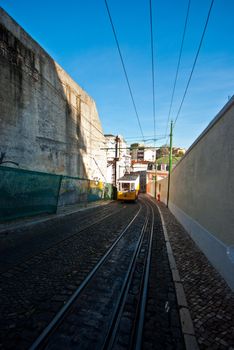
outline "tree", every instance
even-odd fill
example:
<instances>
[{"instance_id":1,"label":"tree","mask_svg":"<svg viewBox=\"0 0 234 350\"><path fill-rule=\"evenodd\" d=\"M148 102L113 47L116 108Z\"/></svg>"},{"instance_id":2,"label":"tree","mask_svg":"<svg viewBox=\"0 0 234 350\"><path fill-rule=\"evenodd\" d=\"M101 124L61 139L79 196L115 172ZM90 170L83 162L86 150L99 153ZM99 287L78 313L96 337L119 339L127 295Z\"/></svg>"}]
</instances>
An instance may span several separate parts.
<instances>
[{"instance_id":1,"label":"tree","mask_svg":"<svg viewBox=\"0 0 234 350\"><path fill-rule=\"evenodd\" d=\"M165 145L163 145L158 149L157 150L157 159L161 158L162 157L168 156L169 154L169 147L166 143Z\"/></svg>"}]
</instances>

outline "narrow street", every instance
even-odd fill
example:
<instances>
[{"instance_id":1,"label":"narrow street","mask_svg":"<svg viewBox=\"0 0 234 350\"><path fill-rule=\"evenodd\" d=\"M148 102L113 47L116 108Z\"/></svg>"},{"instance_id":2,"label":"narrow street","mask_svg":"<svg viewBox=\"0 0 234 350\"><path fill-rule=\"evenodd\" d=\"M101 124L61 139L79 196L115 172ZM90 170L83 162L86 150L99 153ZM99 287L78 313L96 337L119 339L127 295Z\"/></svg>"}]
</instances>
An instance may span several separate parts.
<instances>
[{"instance_id":1,"label":"narrow street","mask_svg":"<svg viewBox=\"0 0 234 350\"><path fill-rule=\"evenodd\" d=\"M143 348L153 348L157 339L157 348L165 348L165 344L170 348L183 349L184 345L182 336L174 286L167 256L161 221L157 207L146 197L142 196L137 203L127 203L113 202L108 205L74 213L63 218L10 232L1 235L1 252L5 265L1 272L1 348L13 348L16 343L19 350L30 347L59 311L82 284L115 242L116 246L108 257L100 266L76 299L73 311L66 311L66 315L53 332L53 337L49 334L44 341L49 348L77 348L87 349L91 347L102 349L110 340L113 348L131 348L136 341L139 319L143 319L142 340ZM150 237L152 233L152 254L149 267L149 274L147 282L148 294L143 314L141 310L141 296L144 286L144 274ZM128 288L123 286L126 277L130 281ZM137 250L133 267L129 267ZM124 303L119 295L125 291ZM113 327L117 329L113 340ZM107 337L111 329L111 340Z\"/></svg>"},{"instance_id":2,"label":"narrow street","mask_svg":"<svg viewBox=\"0 0 234 350\"><path fill-rule=\"evenodd\" d=\"M112 0L39 2L1 0L0 9L0 350L234 350L234 92L233 0L221 1L116 1Z\"/></svg>"}]
</instances>

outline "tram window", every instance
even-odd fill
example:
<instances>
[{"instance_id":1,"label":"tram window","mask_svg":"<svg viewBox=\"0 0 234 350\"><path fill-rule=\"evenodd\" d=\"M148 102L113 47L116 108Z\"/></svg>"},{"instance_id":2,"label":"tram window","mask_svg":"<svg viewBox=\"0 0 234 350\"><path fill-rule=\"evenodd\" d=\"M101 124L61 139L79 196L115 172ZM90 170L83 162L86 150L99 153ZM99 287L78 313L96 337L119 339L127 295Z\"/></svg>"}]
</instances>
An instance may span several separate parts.
<instances>
[{"instance_id":1,"label":"tram window","mask_svg":"<svg viewBox=\"0 0 234 350\"><path fill-rule=\"evenodd\" d=\"M131 191L134 191L135 189L134 183L131 183Z\"/></svg>"},{"instance_id":2,"label":"tram window","mask_svg":"<svg viewBox=\"0 0 234 350\"><path fill-rule=\"evenodd\" d=\"M122 183L122 189L123 191L131 189L130 188L130 183Z\"/></svg>"}]
</instances>

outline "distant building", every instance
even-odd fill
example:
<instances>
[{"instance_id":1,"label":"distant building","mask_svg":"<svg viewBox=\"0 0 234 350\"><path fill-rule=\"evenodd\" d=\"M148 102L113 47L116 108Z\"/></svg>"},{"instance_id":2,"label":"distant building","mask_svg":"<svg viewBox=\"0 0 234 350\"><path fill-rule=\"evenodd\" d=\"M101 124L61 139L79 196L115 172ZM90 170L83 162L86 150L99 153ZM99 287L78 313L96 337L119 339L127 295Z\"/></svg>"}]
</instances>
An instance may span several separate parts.
<instances>
[{"instance_id":1,"label":"distant building","mask_svg":"<svg viewBox=\"0 0 234 350\"><path fill-rule=\"evenodd\" d=\"M169 156L164 156L160 158L156 161L157 171L161 171L168 172L169 170ZM175 166L181 158L182 157L174 156L173 154L172 159L172 168L175 167ZM155 162L149 162L148 165L148 171L155 170Z\"/></svg>"},{"instance_id":2,"label":"distant building","mask_svg":"<svg viewBox=\"0 0 234 350\"><path fill-rule=\"evenodd\" d=\"M131 171L135 173L139 174L140 178L140 192L145 193L146 191L146 175L148 167L148 164L149 162L145 160L132 160L131 164Z\"/></svg>"},{"instance_id":3,"label":"distant building","mask_svg":"<svg viewBox=\"0 0 234 350\"><path fill-rule=\"evenodd\" d=\"M133 143L135 144L131 144L130 149L131 157L132 161L154 161L155 159L155 152L153 149L147 148L143 145L138 143Z\"/></svg>"},{"instance_id":4,"label":"distant building","mask_svg":"<svg viewBox=\"0 0 234 350\"><path fill-rule=\"evenodd\" d=\"M153 149L149 149L151 148L147 149L145 147L144 152L144 160L147 161L155 161L155 150Z\"/></svg>"},{"instance_id":5,"label":"distant building","mask_svg":"<svg viewBox=\"0 0 234 350\"><path fill-rule=\"evenodd\" d=\"M132 160L131 165L131 170L132 172L147 171L149 162L148 161L140 160L136 161L138 160Z\"/></svg>"}]
</instances>

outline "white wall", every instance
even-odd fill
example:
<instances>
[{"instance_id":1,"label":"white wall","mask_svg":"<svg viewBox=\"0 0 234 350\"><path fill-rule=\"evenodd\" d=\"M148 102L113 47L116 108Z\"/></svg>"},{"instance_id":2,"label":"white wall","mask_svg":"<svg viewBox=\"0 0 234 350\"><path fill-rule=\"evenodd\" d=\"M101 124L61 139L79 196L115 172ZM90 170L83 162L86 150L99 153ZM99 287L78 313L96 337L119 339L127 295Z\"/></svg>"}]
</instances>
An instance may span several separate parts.
<instances>
[{"instance_id":1,"label":"white wall","mask_svg":"<svg viewBox=\"0 0 234 350\"><path fill-rule=\"evenodd\" d=\"M211 262L226 280L229 285L234 289L234 97L225 106L194 143L190 148L182 159L173 170L171 176L170 196L169 207L172 212L186 229ZM161 199L166 203L167 187L167 181L163 180L159 182L161 185Z\"/></svg>"}]
</instances>

